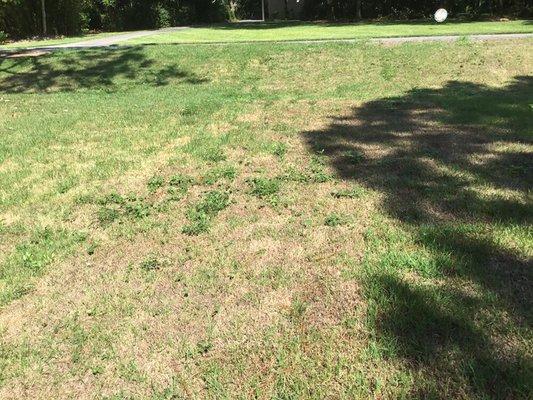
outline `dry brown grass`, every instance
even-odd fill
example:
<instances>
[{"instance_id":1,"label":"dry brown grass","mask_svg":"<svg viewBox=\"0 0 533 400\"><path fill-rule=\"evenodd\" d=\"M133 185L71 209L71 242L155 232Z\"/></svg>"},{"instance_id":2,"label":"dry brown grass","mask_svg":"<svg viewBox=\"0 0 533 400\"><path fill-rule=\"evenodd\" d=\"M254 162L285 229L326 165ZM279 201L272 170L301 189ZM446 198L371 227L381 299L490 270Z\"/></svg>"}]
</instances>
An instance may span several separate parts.
<instances>
[{"instance_id":1,"label":"dry brown grass","mask_svg":"<svg viewBox=\"0 0 533 400\"><path fill-rule=\"evenodd\" d=\"M436 395L457 398L483 397L496 393L494 387L475 386L464 368L469 362L481 371L479 358L499 373L499 363L530 357L528 318L519 314L520 299L527 299L527 275L520 269L531 255L530 226L518 217L508 223L483 214L489 207L479 207L472 218L463 202L451 209L442 204L442 197L456 193L456 186L444 187L440 178L447 184L459 179L478 202L502 199L525 208L530 200L524 188L480 178L480 168L494 168L496 161L512 158L500 171L522 171L531 152L531 143L510 137L494 139L490 135L518 134L523 125L511 129L505 109L488 120L462 121L460 111L470 103L455 97L464 90L479 101L488 98L491 106L522 101L522 91L505 91L508 78L531 70L524 60L500 66L493 76L491 54L501 55L514 45L473 45L473 50L486 56L489 66L473 66L470 53L458 45L451 45L459 60L484 73L468 72L464 78L498 84L449 92L444 84L459 66L451 62L433 88L419 94L414 72L379 84L378 93L395 84L412 89L395 99L369 91L356 98L320 91L332 84L317 67L298 81L291 70L255 86L247 81L246 91L265 89L293 94L287 98L261 98L250 102L226 105L195 125L185 121L169 106L168 125L183 126L154 152L135 159L136 165L101 181L90 181L56 197L47 198L46 207L64 207L65 214L41 213L36 217L76 231L89 231L89 237L70 254L53 262L29 293L1 308L1 398L191 398L404 398ZM193 237L182 232L189 220L186 212L215 190L229 193L231 203L211 219L208 231ZM102 197L113 192L125 197L132 193L151 213L145 218L121 216L105 225L98 220ZM360 74L366 66L336 65L341 54L336 46L333 56L312 57L306 48L296 51L295 60L303 59L306 71L316 63L325 63L324 70ZM32 205L42 203L47 187L42 186L18 210L3 213L4 222L29 224L34 217ZM195 181L181 199L169 201L169 180L178 173ZM253 178L270 179L279 183L279 192L263 196L252 193ZM477 261L497 274L510 265L505 288L491 282L486 275L476 275ZM223 63L215 60L213 83L238 75L233 60ZM212 184L205 183L214 169L233 166L236 178L222 178ZM250 69L264 73L271 71L265 62L263 53L246 61ZM155 139L148 137L135 143L130 150L139 154ZM211 148L219 143L225 159L213 162ZM498 375L495 381L520 398L518 390ZM146 186L152 177L162 178L163 186L152 191ZM154 128L147 123L123 130L132 134ZM1 243L0 250L16 248L15 233L10 233L8 244ZM79 143L80 153L95 151L97 144ZM423 222L398 211L415 208ZM45 179L44 169L28 176L29 180ZM451 243L455 248L446 247L445 237L463 239ZM437 232L427 231L435 221L442 222ZM413 162L423 174L408 174ZM400 53L418 50L414 47L392 49ZM428 148L424 155L416 152L421 143ZM380 71L381 60L368 68ZM59 146L54 151L65 152L69 146ZM527 47L519 41L517 53ZM13 167L5 162L0 171ZM421 357L427 346L428 358Z\"/></svg>"}]
</instances>

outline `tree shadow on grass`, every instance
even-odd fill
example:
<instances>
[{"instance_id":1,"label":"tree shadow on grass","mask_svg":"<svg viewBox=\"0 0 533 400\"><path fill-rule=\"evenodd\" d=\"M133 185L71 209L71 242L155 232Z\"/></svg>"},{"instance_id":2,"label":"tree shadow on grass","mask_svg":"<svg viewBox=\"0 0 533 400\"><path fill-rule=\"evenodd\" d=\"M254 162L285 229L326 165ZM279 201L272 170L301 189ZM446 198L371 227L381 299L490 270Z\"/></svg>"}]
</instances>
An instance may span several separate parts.
<instances>
[{"instance_id":1,"label":"tree shadow on grass","mask_svg":"<svg viewBox=\"0 0 533 400\"><path fill-rule=\"evenodd\" d=\"M533 209L530 195L533 184L533 160L531 156L533 116L532 109L533 77L517 77L505 88L495 88L464 82L450 82L441 89L415 89L403 96L373 101L353 109L350 115L333 118L327 129L303 133L310 151L324 154L340 178L358 183L381 193L383 210L414 236L416 241L434 256L438 267L437 278L447 283L430 289L419 284L406 282L393 267L375 270L367 281L368 300L376 304L375 326L377 342L394 343L392 354L408 361L414 370L427 377L428 381L416 383L419 397L474 396L484 398L526 398L533 388L533 364L523 345L514 349L506 343L498 343L497 328L472 322L485 313L505 316L512 337L528 341L533 320L533 262L516 247L503 245L497 230L520 230L526 241L530 238ZM484 300L477 302L459 292L456 282L470 282L483 288Z\"/></svg>"},{"instance_id":2,"label":"tree shadow on grass","mask_svg":"<svg viewBox=\"0 0 533 400\"><path fill-rule=\"evenodd\" d=\"M492 398L505 399L526 398L531 391L531 359L525 354L501 350L498 346L506 347L506 343L495 344L486 330L475 325L475 309L481 307L480 301L450 287L436 289L406 282L394 274L375 274L366 283L366 292L378 311L374 327L374 339L383 346L389 346L388 353L389 358L406 360L416 379L411 398L433 398L437 399L462 398Z\"/></svg>"},{"instance_id":3,"label":"tree shadow on grass","mask_svg":"<svg viewBox=\"0 0 533 400\"><path fill-rule=\"evenodd\" d=\"M172 83L201 84L207 82L207 79L201 78L192 72L184 70L175 64L163 65L157 60L149 58L140 46L126 49L117 49L62 51L55 52L43 55L12 58L0 58L0 93L27 93L66 92L84 89L102 90L112 92L126 87L138 85L165 86Z\"/></svg>"}]
</instances>

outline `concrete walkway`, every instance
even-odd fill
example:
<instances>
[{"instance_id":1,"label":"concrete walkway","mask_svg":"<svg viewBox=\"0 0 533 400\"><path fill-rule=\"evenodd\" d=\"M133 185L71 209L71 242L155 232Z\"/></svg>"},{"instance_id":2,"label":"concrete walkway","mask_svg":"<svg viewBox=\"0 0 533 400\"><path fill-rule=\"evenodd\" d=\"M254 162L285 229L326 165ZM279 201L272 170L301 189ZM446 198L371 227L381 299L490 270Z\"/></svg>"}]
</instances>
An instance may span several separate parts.
<instances>
[{"instance_id":1,"label":"concrete walkway","mask_svg":"<svg viewBox=\"0 0 533 400\"><path fill-rule=\"evenodd\" d=\"M131 39L154 35L167 32L172 32L187 29L187 27L173 27L171 28L165 28L157 30L146 30L122 33L102 38L83 41L58 45L47 46L39 49L50 49L79 48L108 47Z\"/></svg>"}]
</instances>

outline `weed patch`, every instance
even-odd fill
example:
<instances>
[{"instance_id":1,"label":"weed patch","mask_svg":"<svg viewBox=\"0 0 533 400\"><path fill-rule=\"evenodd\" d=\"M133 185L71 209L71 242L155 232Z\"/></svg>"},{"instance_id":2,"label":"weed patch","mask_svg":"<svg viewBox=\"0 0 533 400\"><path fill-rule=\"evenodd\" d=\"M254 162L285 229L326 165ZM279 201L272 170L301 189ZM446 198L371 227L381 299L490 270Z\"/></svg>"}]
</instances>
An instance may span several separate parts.
<instances>
[{"instance_id":1,"label":"weed patch","mask_svg":"<svg viewBox=\"0 0 533 400\"><path fill-rule=\"evenodd\" d=\"M148 257L143 260L140 264L140 268L143 270L147 271L151 271L160 269L163 263L154 255L149 255Z\"/></svg>"},{"instance_id":2,"label":"weed patch","mask_svg":"<svg viewBox=\"0 0 533 400\"><path fill-rule=\"evenodd\" d=\"M272 154L282 159L284 158L287 152L287 146L285 143L281 142L274 142L271 146L270 150Z\"/></svg>"},{"instance_id":3,"label":"weed patch","mask_svg":"<svg viewBox=\"0 0 533 400\"><path fill-rule=\"evenodd\" d=\"M320 155L313 155L310 160L309 167L310 173L308 174L310 181L317 183L324 183L332 180L334 178L326 170L326 160L324 156Z\"/></svg>"},{"instance_id":4,"label":"weed patch","mask_svg":"<svg viewBox=\"0 0 533 400\"><path fill-rule=\"evenodd\" d=\"M16 246L15 251L0 264L0 306L9 303L9 302L22 296L31 289L33 283L33 279L40 276L46 267L53 263L57 259L72 253L74 249L86 240L87 235L83 233L64 230L55 230L48 227L41 229L37 229L27 241Z\"/></svg>"},{"instance_id":5,"label":"weed patch","mask_svg":"<svg viewBox=\"0 0 533 400\"><path fill-rule=\"evenodd\" d=\"M182 199L184 195L188 192L190 186L193 184L194 180L192 177L186 175L180 174L176 174L170 178L169 185L167 189L167 193L169 196L169 200L174 201L178 201Z\"/></svg>"},{"instance_id":6,"label":"weed patch","mask_svg":"<svg viewBox=\"0 0 533 400\"><path fill-rule=\"evenodd\" d=\"M189 224L183 227L182 232L187 235L194 236L208 231L212 220L216 215L230 204L230 199L227 193L219 191L211 191L205 195L203 199L187 211L187 217L189 221Z\"/></svg>"},{"instance_id":7,"label":"weed patch","mask_svg":"<svg viewBox=\"0 0 533 400\"><path fill-rule=\"evenodd\" d=\"M265 178L254 178L250 181L251 189L251 194L260 198L266 198L278 194L280 188L280 184L279 180L275 179Z\"/></svg>"},{"instance_id":8,"label":"weed patch","mask_svg":"<svg viewBox=\"0 0 533 400\"><path fill-rule=\"evenodd\" d=\"M164 178L161 176L154 176L148 181L147 186L150 193L154 193L160 188L164 186L165 182Z\"/></svg>"},{"instance_id":9,"label":"weed patch","mask_svg":"<svg viewBox=\"0 0 533 400\"><path fill-rule=\"evenodd\" d=\"M124 210L124 214L135 219L141 219L149 216L153 207L153 205L147 202L144 199L135 197L130 197L125 205Z\"/></svg>"},{"instance_id":10,"label":"weed patch","mask_svg":"<svg viewBox=\"0 0 533 400\"><path fill-rule=\"evenodd\" d=\"M102 226L106 226L112 223L116 220L121 216L120 210L117 209L104 206L99 209L97 213L97 218L99 222Z\"/></svg>"},{"instance_id":11,"label":"weed patch","mask_svg":"<svg viewBox=\"0 0 533 400\"><path fill-rule=\"evenodd\" d=\"M325 226L334 227L347 224L347 219L345 216L334 213L332 213L325 218L324 222Z\"/></svg>"},{"instance_id":12,"label":"weed patch","mask_svg":"<svg viewBox=\"0 0 533 400\"><path fill-rule=\"evenodd\" d=\"M194 181L192 177L186 175L180 174L176 174L171 177L169 181L169 185L172 187L180 189L182 191L186 192L190 186L193 182Z\"/></svg>"},{"instance_id":13,"label":"weed patch","mask_svg":"<svg viewBox=\"0 0 533 400\"><path fill-rule=\"evenodd\" d=\"M226 165L228 166L223 166L215 168L207 172L207 174L201 179L201 183L208 185L213 185L223 179L227 181L228 183L233 181L237 175L236 168L230 165Z\"/></svg>"},{"instance_id":14,"label":"weed patch","mask_svg":"<svg viewBox=\"0 0 533 400\"><path fill-rule=\"evenodd\" d=\"M249 181L251 188L250 193L255 196L268 202L273 207L277 206L279 203L280 180L276 178L265 178L257 177L259 178L254 178Z\"/></svg>"},{"instance_id":15,"label":"weed patch","mask_svg":"<svg viewBox=\"0 0 533 400\"><path fill-rule=\"evenodd\" d=\"M355 199L360 198L366 195L367 195L367 190L362 187L358 186L354 187L350 188L352 189L345 189L332 192L331 194L333 197L338 199L343 198Z\"/></svg>"}]
</instances>

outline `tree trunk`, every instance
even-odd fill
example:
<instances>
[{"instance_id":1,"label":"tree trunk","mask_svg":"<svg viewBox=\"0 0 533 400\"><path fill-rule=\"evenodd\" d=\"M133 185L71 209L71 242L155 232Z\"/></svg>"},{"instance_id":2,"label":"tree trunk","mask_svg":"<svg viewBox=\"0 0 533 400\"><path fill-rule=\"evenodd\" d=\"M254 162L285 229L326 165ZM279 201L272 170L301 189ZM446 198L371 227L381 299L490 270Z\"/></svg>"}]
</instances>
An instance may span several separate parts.
<instances>
[{"instance_id":1,"label":"tree trunk","mask_svg":"<svg viewBox=\"0 0 533 400\"><path fill-rule=\"evenodd\" d=\"M362 0L356 0L355 3L356 18L357 20L361 20L362 18Z\"/></svg>"},{"instance_id":2,"label":"tree trunk","mask_svg":"<svg viewBox=\"0 0 533 400\"><path fill-rule=\"evenodd\" d=\"M47 28L46 13L45 0L41 0L41 8L42 20L42 24L43 36L46 36L47 34Z\"/></svg>"},{"instance_id":3,"label":"tree trunk","mask_svg":"<svg viewBox=\"0 0 533 400\"><path fill-rule=\"evenodd\" d=\"M230 0L228 4L228 17L231 22L235 22L237 19L236 12L237 8L237 4L236 0Z\"/></svg>"}]
</instances>

